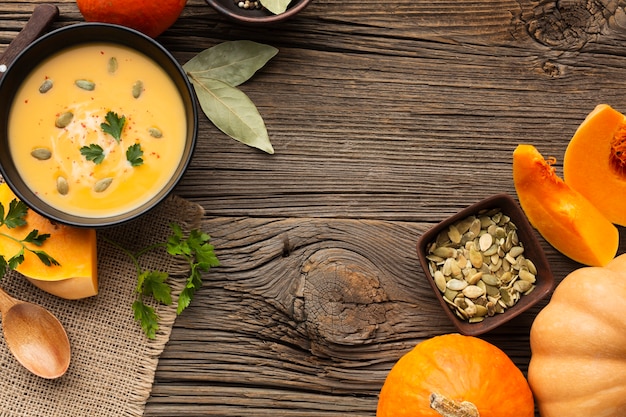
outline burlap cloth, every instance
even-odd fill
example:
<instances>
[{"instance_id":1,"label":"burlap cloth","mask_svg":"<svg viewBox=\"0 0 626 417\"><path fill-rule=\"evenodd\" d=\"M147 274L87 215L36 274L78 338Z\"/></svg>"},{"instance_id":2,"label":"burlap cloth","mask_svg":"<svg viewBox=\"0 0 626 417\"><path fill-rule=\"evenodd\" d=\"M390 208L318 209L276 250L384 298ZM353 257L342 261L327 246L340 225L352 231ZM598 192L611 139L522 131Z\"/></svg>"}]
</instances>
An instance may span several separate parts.
<instances>
[{"instance_id":1,"label":"burlap cloth","mask_svg":"<svg viewBox=\"0 0 626 417\"><path fill-rule=\"evenodd\" d=\"M151 244L165 241L170 234L169 224L173 222L180 224L184 231L199 228L203 211L200 206L177 197L170 197L145 216L128 224L98 232L99 295L87 299L70 301L58 298L41 291L13 271L0 281L0 285L14 297L43 305L58 317L66 328L72 349L71 364L66 374L57 380L46 380L33 375L20 365L8 350L2 337L0 341L0 416L21 417L105 417L142 416L147 399L150 394L159 357L168 341L175 318L175 305L158 308L160 327L156 340L147 340L138 323L134 321L131 305L135 298L136 271L130 259L116 248L101 239L105 236L133 252ZM189 272L187 264L159 250L142 257L140 261L144 269L166 271L170 272L170 283L177 283L173 292L175 301Z\"/></svg>"}]
</instances>

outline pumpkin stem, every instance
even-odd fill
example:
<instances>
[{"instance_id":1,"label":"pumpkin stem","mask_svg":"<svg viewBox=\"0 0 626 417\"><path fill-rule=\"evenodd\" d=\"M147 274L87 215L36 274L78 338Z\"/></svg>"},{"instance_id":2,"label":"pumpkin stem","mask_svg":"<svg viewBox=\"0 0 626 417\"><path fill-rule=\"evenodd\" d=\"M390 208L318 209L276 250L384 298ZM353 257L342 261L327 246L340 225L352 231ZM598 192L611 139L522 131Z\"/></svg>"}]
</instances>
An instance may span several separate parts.
<instances>
[{"instance_id":1,"label":"pumpkin stem","mask_svg":"<svg viewBox=\"0 0 626 417\"><path fill-rule=\"evenodd\" d=\"M464 401L460 402L449 399L442 395L433 392L430 396L430 407L442 416L445 417L480 417L477 407L472 403L468 401Z\"/></svg>"}]
</instances>

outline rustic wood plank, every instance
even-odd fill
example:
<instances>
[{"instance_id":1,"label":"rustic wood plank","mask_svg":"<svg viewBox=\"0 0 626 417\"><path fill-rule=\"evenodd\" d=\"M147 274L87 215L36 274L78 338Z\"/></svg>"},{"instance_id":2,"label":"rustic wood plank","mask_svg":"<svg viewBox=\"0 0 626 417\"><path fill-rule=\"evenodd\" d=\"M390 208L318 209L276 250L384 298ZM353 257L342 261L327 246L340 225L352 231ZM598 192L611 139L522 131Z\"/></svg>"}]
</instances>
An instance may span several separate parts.
<instances>
[{"instance_id":1,"label":"rustic wood plank","mask_svg":"<svg viewBox=\"0 0 626 417\"><path fill-rule=\"evenodd\" d=\"M191 415L239 415L230 403L232 396L243 395L239 402L252 415L264 415L269 411L282 416L311 415L315 413L332 416L348 412L357 415L373 415L379 390L389 369L398 358L421 340L454 330L437 303L418 264L415 246L420 235L431 226L426 223L365 220L305 218L221 218L206 218L202 227L210 232L223 266L210 272L192 305L178 320L170 342L160 360L156 382L145 415L165 415L175 408ZM483 337L504 350L525 373L529 359L528 327L542 304L514 320L510 324ZM577 266L573 262L563 263L554 249L545 247L557 276L563 276Z\"/></svg>"},{"instance_id":2,"label":"rustic wood plank","mask_svg":"<svg viewBox=\"0 0 626 417\"><path fill-rule=\"evenodd\" d=\"M392 363L421 339L453 330L427 288L415 254L416 240L427 228L471 203L498 192L515 193L511 176L511 154L518 142L534 143L544 155L557 157L557 173L569 138L590 110L601 101L626 111L622 80L626 72L626 17L621 2L577 2L489 0L365 2L361 0L315 0L298 18L272 28L241 27L218 16L203 0L190 0L179 21L158 39L182 64L201 51L226 40L249 39L277 46L281 52L241 88L258 105L277 153L270 156L228 139L202 115L198 148L177 193L203 205L206 211L204 227L211 235L223 265L211 271L191 307L178 320L158 370L146 416L339 415L374 416L378 391ZM539 306L483 338L504 349L525 373L530 356L528 330ZM11 0L0 4L0 52L25 24L37 1ZM541 240L558 280L579 265L565 258ZM54 28L82 21L74 0L55 1L62 12Z\"/></svg>"}]
</instances>

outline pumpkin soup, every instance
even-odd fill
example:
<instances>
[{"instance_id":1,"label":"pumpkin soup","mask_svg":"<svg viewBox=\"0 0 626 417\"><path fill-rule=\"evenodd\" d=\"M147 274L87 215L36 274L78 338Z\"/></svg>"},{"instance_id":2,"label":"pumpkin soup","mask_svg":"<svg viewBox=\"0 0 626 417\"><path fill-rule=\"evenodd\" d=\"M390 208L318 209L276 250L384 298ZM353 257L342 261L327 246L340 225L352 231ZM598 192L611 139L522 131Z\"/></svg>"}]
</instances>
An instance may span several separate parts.
<instances>
[{"instance_id":1,"label":"pumpkin soup","mask_svg":"<svg viewBox=\"0 0 626 417\"><path fill-rule=\"evenodd\" d=\"M174 83L163 69L143 54L120 45L104 43L91 43L68 48L45 60L30 73L16 95L10 111L8 130L11 156L24 181L43 201L62 211L85 217L95 218L112 216L133 210L147 201L166 185L175 172L183 153L187 131L185 109L182 99Z\"/></svg>"}]
</instances>

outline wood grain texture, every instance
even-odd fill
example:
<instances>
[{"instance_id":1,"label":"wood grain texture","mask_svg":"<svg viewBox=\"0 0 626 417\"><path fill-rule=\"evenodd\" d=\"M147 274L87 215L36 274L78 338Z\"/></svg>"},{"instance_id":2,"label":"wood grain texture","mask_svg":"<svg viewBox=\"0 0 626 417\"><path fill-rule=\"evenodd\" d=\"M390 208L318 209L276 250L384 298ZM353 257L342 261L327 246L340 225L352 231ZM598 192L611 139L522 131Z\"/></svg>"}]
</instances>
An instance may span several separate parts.
<instances>
[{"instance_id":1,"label":"wood grain texture","mask_svg":"<svg viewBox=\"0 0 626 417\"><path fill-rule=\"evenodd\" d=\"M270 156L228 139L202 116L197 152L176 193L203 205L206 211L204 227L211 234L222 265L210 272L192 305L178 320L161 360L145 416L374 416L378 392L392 363L422 339L453 331L427 287L415 253L416 240L429 227L462 208L492 194L503 192L515 195L511 172L511 154L518 143L533 143L544 155L557 157L557 173L567 144L580 122L600 102L626 112L623 83L626 73L626 2L617 1L401 0L393 2L365 2L361 0L316 0L296 18L278 26L263 28L238 26L220 17L201 0L190 0L177 23L157 39L183 64L200 51L227 40L250 39L276 46L280 53L241 88L253 100L264 118L276 153ZM530 356L528 329L541 305L483 337L503 349L525 373ZM37 1L14 1L0 3L0 48L5 48L23 26ZM578 266L541 240L558 281ZM73 0L54 2L61 11L55 27L83 21Z\"/></svg>"}]
</instances>

